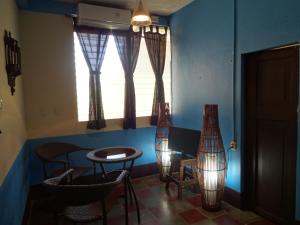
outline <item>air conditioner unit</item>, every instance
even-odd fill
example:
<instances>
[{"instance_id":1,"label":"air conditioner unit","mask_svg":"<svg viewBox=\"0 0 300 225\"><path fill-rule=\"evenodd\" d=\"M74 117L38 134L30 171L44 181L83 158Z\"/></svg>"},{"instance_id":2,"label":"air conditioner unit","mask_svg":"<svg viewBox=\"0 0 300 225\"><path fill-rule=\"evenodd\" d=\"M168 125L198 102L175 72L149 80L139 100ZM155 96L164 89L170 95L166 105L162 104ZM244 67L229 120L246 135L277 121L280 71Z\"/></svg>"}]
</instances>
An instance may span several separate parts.
<instances>
[{"instance_id":1,"label":"air conditioner unit","mask_svg":"<svg viewBox=\"0 0 300 225\"><path fill-rule=\"evenodd\" d=\"M100 6L88 4L80 3L78 5L78 25L82 25L103 28L112 29L125 30L129 29L130 25L131 14L130 10L119 9Z\"/></svg>"}]
</instances>

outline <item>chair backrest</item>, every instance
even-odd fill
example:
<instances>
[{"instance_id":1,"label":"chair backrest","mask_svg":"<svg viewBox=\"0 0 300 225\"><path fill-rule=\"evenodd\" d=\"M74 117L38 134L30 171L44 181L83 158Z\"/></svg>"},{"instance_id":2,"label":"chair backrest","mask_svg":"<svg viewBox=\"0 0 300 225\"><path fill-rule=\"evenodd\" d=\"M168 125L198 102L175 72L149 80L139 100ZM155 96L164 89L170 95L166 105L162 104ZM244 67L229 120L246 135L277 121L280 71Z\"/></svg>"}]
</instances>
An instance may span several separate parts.
<instances>
[{"instance_id":1,"label":"chair backrest","mask_svg":"<svg viewBox=\"0 0 300 225\"><path fill-rule=\"evenodd\" d=\"M114 187L121 183L125 178L128 174L128 171L124 170L120 171L119 175L115 178L106 182L93 184L65 184L64 181L67 176L71 174L72 168L57 178L56 177L45 180L44 183L45 187L56 197L58 204L63 204L67 206L83 205L98 201L105 198L110 192L114 190Z\"/></svg>"},{"instance_id":2,"label":"chair backrest","mask_svg":"<svg viewBox=\"0 0 300 225\"><path fill-rule=\"evenodd\" d=\"M194 156L196 156L198 148L201 132L198 130L187 129L178 127L173 127L171 126L169 131L168 142L168 147L173 150Z\"/></svg>"},{"instance_id":3,"label":"chair backrest","mask_svg":"<svg viewBox=\"0 0 300 225\"><path fill-rule=\"evenodd\" d=\"M83 149L82 147L78 146L68 143L48 143L40 145L37 149L36 152L40 159L45 160L50 160L62 155L73 152Z\"/></svg>"}]
</instances>

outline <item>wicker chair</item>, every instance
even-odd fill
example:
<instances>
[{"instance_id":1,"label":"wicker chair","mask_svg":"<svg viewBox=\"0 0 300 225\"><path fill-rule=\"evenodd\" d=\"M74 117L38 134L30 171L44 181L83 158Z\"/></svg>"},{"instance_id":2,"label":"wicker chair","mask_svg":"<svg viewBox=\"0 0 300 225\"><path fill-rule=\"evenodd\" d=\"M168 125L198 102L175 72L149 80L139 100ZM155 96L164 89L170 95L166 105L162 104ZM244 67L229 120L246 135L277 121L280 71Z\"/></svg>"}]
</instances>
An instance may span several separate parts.
<instances>
[{"instance_id":1,"label":"wicker chair","mask_svg":"<svg viewBox=\"0 0 300 225\"><path fill-rule=\"evenodd\" d=\"M96 166L94 163L92 167L76 166L71 165L69 158L69 154L79 151L87 150L89 151L93 149L85 148L68 143L47 143L42 145L37 148L36 153L43 163L43 167L44 179L48 179L49 178L58 176L65 172L72 167L73 169L72 175L72 179L75 179L88 172L93 169L95 176L96 172ZM59 167L54 167L54 163L55 164L63 165Z\"/></svg>"},{"instance_id":2,"label":"wicker chair","mask_svg":"<svg viewBox=\"0 0 300 225\"><path fill-rule=\"evenodd\" d=\"M88 223L99 220L103 220L103 224L107 225L107 208L105 200L117 186L119 184L124 183L125 210L126 216L125 223L128 224L128 209L127 192L128 185L126 185L128 178L128 174L127 170L113 171L107 174L109 178L102 179L102 182L94 184L86 184L82 185L78 184L68 184L68 175L72 174L73 170L72 168L60 176L48 179L43 182L45 186L54 197L53 206L53 212L56 216L57 225L61 216L75 224Z\"/></svg>"}]
</instances>

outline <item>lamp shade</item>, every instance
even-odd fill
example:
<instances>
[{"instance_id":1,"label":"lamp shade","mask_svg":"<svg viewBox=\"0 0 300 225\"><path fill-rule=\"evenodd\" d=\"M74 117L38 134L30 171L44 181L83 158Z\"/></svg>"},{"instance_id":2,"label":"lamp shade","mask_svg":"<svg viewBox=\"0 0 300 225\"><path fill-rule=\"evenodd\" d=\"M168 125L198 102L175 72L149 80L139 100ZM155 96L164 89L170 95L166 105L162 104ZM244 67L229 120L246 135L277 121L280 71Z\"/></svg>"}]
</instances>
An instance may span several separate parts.
<instances>
[{"instance_id":1,"label":"lamp shade","mask_svg":"<svg viewBox=\"0 0 300 225\"><path fill-rule=\"evenodd\" d=\"M160 177L162 181L166 181L166 177L169 173L171 165L171 156L172 152L168 147L168 142L169 128L171 124L170 117L169 104L167 103L160 103L159 106L159 111L157 125L155 140L155 151L160 174Z\"/></svg>"},{"instance_id":2,"label":"lamp shade","mask_svg":"<svg viewBox=\"0 0 300 225\"><path fill-rule=\"evenodd\" d=\"M152 21L149 13L143 6L143 4L141 0L139 2L138 8L134 10L131 20L131 25L136 26L142 27L151 25L152 23Z\"/></svg>"},{"instance_id":3,"label":"lamp shade","mask_svg":"<svg viewBox=\"0 0 300 225\"><path fill-rule=\"evenodd\" d=\"M200 142L197 155L197 167L198 179L200 187L201 197L202 203L202 207L207 210L214 211L219 210L221 206L221 200L223 199L224 187L226 172L226 167L227 165L224 147L220 131L218 117L218 105L205 105L204 109L203 120L203 127L200 139Z\"/></svg>"}]
</instances>

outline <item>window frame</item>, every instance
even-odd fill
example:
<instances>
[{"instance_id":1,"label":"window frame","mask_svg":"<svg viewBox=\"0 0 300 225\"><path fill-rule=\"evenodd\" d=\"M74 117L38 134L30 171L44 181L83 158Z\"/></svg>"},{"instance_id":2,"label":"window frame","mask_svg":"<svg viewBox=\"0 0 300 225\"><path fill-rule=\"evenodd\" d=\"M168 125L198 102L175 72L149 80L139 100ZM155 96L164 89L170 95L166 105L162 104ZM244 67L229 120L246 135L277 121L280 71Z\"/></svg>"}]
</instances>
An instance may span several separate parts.
<instances>
[{"instance_id":1,"label":"window frame","mask_svg":"<svg viewBox=\"0 0 300 225\"><path fill-rule=\"evenodd\" d=\"M122 130L123 130L123 117L119 118L105 119L106 123L106 127L101 129L101 131ZM170 55L168 63L166 60L165 69L168 64L169 64L170 69L169 73L170 85L170 101L167 102L170 104L171 112L172 112L172 82L172 67L171 69L172 64L171 37L170 29L168 27L168 34L167 45L170 44L169 45L170 50L169 48ZM77 105L76 103L76 108L77 116L76 114L77 121L80 125L81 126L82 125L87 126L85 125L89 122L88 121L80 120L79 119L78 98L77 81L76 59L75 40L73 41L74 47L74 54L75 70L76 90L76 99ZM150 121L151 119L151 115L147 116L136 116L136 128L140 128L151 127ZM74 37L75 39L75 35L77 39L76 32L74 32L74 33ZM153 72L154 81L155 83L155 76ZM154 86L153 88L153 95L154 93ZM152 107L152 100L151 102L151 109ZM144 39L144 36L141 38ZM168 46L167 46L167 50L168 50Z\"/></svg>"}]
</instances>

